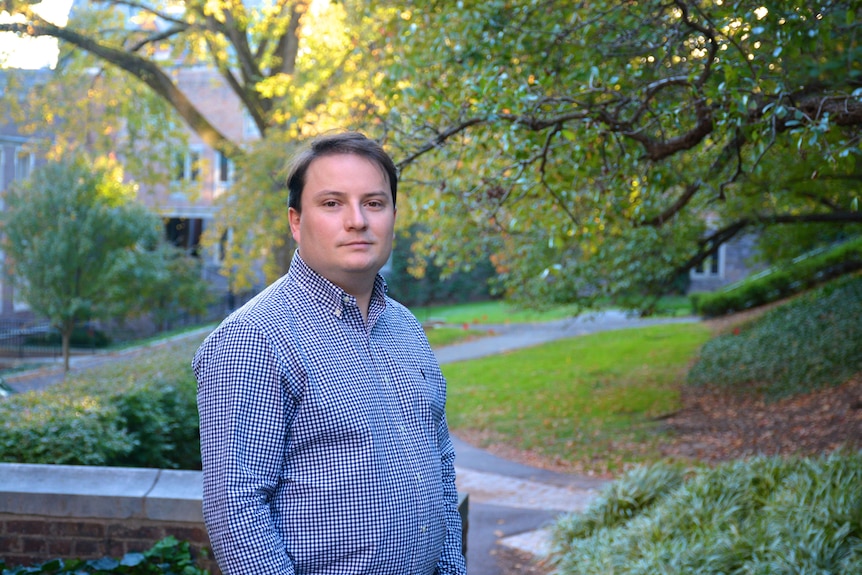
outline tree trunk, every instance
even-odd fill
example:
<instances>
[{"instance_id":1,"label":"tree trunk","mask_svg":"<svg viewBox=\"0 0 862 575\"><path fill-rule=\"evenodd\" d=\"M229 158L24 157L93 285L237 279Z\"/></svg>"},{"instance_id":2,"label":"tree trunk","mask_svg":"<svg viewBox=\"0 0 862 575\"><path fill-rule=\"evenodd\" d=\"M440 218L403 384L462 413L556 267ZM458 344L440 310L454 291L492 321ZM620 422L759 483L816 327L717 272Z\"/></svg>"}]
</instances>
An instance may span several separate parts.
<instances>
[{"instance_id":1,"label":"tree trunk","mask_svg":"<svg viewBox=\"0 0 862 575\"><path fill-rule=\"evenodd\" d=\"M63 360L64 366L64 374L70 370L70 343L71 335L75 324L70 325L72 326L64 325L61 331Z\"/></svg>"}]
</instances>

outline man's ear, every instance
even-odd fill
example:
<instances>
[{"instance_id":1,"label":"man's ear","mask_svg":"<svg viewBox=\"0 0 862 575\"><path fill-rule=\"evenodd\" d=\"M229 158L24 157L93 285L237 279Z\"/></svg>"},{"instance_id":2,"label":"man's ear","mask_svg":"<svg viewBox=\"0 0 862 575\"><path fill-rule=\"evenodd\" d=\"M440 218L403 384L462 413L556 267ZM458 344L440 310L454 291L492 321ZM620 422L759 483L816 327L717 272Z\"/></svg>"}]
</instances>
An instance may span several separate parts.
<instances>
[{"instance_id":1,"label":"man's ear","mask_svg":"<svg viewBox=\"0 0 862 575\"><path fill-rule=\"evenodd\" d=\"M301 215L299 211L292 207L291 206L288 210L290 228L293 238L298 245L300 242L300 219Z\"/></svg>"}]
</instances>

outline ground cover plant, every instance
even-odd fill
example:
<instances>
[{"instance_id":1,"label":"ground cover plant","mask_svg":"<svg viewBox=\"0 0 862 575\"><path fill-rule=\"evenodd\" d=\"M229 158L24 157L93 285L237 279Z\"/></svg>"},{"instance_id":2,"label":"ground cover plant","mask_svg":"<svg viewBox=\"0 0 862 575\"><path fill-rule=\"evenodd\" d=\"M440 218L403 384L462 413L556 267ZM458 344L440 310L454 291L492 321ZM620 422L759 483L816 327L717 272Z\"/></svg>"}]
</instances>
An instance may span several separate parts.
<instances>
[{"instance_id":1,"label":"ground cover plant","mask_svg":"<svg viewBox=\"0 0 862 575\"><path fill-rule=\"evenodd\" d=\"M755 322L713 339L704 346L697 362L689 373L689 382L694 385L710 385L763 394L770 399L778 399L845 382L856 373L862 371L862 275L854 275L829 283L770 311Z\"/></svg>"},{"instance_id":2,"label":"ground cover plant","mask_svg":"<svg viewBox=\"0 0 862 575\"><path fill-rule=\"evenodd\" d=\"M80 559L54 559L38 565L7 567L0 557L0 574L5 575L81 575L92 574L105 575L116 574L139 575L209 575L209 571L197 567L192 557L189 543L170 536L159 541L149 549L140 553L128 553L119 559L108 557L88 560Z\"/></svg>"},{"instance_id":3,"label":"ground cover plant","mask_svg":"<svg viewBox=\"0 0 862 575\"><path fill-rule=\"evenodd\" d=\"M614 573L618 575L675 574L815 574L848 575L862 573L862 452L831 454L813 458L758 457L747 461L726 462L714 468L702 467L687 469L666 463L635 469L610 485L584 513L561 518L553 528L553 557L559 575Z\"/></svg>"},{"instance_id":4,"label":"ground cover plant","mask_svg":"<svg viewBox=\"0 0 862 575\"><path fill-rule=\"evenodd\" d=\"M658 457L658 446L662 438L660 417L679 408L680 387L691 359L700 345L709 338L709 330L701 324L670 324L581 336L487 358L444 365L443 370L449 385L447 414L454 433L474 443L497 450L508 449L535 456L533 463L573 471L603 475L618 473L628 465Z\"/></svg>"}]
</instances>

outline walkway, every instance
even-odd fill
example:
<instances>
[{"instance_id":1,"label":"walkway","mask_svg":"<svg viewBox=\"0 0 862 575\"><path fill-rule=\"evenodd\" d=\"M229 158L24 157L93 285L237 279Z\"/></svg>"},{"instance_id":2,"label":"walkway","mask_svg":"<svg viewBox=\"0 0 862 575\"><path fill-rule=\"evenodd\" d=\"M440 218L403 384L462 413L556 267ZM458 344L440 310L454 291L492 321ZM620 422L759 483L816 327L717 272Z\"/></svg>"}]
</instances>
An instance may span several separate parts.
<instances>
[{"instance_id":1,"label":"walkway","mask_svg":"<svg viewBox=\"0 0 862 575\"><path fill-rule=\"evenodd\" d=\"M499 565L496 557L500 545L536 555L543 555L548 549L548 528L561 514L583 510L598 494L605 481L533 468L499 458L453 437L456 449L456 480L459 491L469 493L468 563L470 575L502 575L508 572ZM633 319L622 312L608 311L548 323L518 324L488 327L494 335L434 350L441 364L488 356L564 338L602 331L640 327L662 323L680 323L696 321L696 317ZM63 380L62 363L55 362L39 369L6 377L6 383L19 392L43 388ZM123 351L73 358L72 369L78 370L146 352L154 347L172 344L173 339ZM202 339L208 329L176 336L183 338L197 337Z\"/></svg>"},{"instance_id":2,"label":"walkway","mask_svg":"<svg viewBox=\"0 0 862 575\"><path fill-rule=\"evenodd\" d=\"M456 481L459 491L469 493L470 503L467 558L470 575L499 575L514 572L503 570L496 557L501 545L536 556L545 555L549 548L549 528L560 515L585 509L598 494L606 481L533 468L499 458L455 438L456 456ZM695 317L672 318L635 318L619 311L606 311L552 322L495 326L490 328L496 335L434 350L441 364L488 356L565 338L597 332L669 323L686 323L697 321Z\"/></svg>"}]
</instances>

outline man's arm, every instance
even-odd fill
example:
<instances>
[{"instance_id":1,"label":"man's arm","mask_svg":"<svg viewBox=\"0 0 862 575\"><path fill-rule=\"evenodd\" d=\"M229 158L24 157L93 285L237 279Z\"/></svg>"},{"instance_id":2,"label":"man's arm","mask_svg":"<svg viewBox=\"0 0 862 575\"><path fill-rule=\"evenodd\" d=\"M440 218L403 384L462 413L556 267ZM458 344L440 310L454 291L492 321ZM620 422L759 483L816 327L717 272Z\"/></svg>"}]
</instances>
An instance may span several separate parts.
<instances>
[{"instance_id":1,"label":"man's arm","mask_svg":"<svg viewBox=\"0 0 862 575\"><path fill-rule=\"evenodd\" d=\"M444 414L438 429L438 435L441 457L441 478L443 482L443 491L447 530L446 540L441 558L438 563L436 571L438 575L466 575L466 564L462 552L462 525L461 518L458 508L458 496L455 484L455 471L454 467L455 453L449 434L447 422Z\"/></svg>"},{"instance_id":2,"label":"man's arm","mask_svg":"<svg viewBox=\"0 0 862 575\"><path fill-rule=\"evenodd\" d=\"M205 341L197 353L193 364L198 383L198 405L200 416L202 460L204 481L203 500L204 517L216 559L225 575L271 574L276 575L292 575L294 571L281 538L274 528L270 508L280 477L288 417L285 411L280 371L269 343L259 329L242 322L233 322L223 326Z\"/></svg>"}]
</instances>

